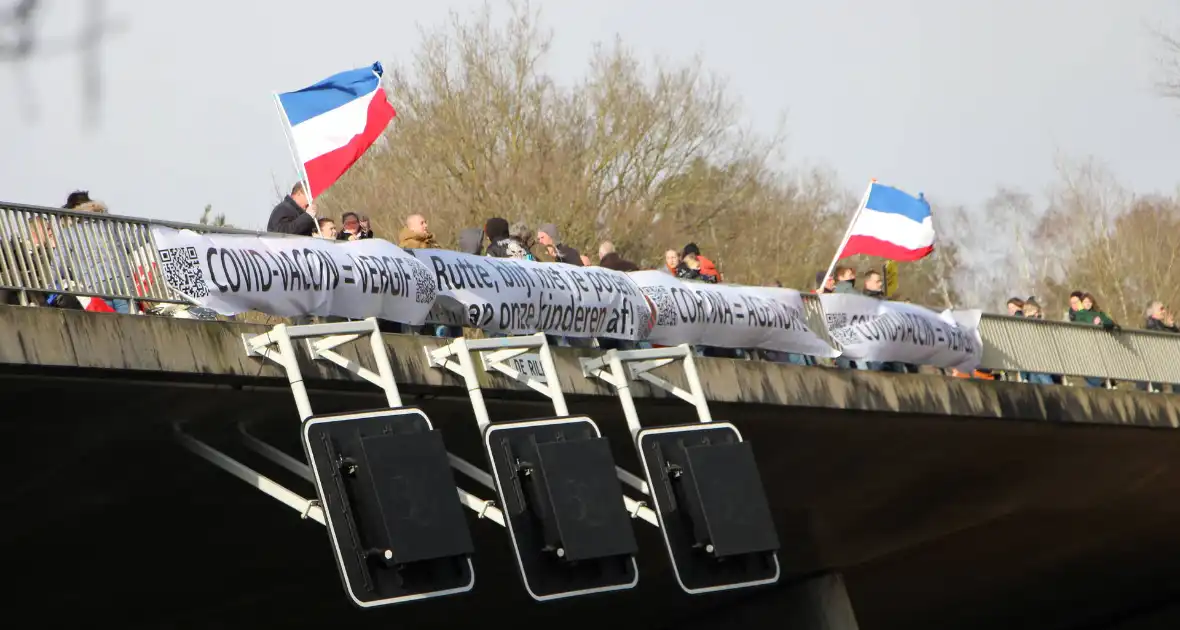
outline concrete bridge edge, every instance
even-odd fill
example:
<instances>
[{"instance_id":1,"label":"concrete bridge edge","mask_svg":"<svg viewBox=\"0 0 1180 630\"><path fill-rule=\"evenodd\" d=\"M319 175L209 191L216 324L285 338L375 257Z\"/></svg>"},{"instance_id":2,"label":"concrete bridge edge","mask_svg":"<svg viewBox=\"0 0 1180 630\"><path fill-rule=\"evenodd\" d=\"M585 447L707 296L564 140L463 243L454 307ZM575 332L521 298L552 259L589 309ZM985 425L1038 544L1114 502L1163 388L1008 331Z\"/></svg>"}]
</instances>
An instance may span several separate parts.
<instances>
[{"instance_id":1,"label":"concrete bridge edge","mask_svg":"<svg viewBox=\"0 0 1180 630\"><path fill-rule=\"evenodd\" d=\"M1167 428L1180 428L1180 397L1163 394L972 380L924 374L906 375L720 359L699 359L698 370L709 400L718 402L1027 420L1097 423ZM0 367L16 373L48 369L63 371L115 370L170 380L281 385L286 380L280 369L245 355L240 335L266 332L267 326L226 322L206 322L159 317L100 314L44 308L0 307ZM397 382L405 388L462 390L458 378L426 365L425 349L446 343L431 336L385 335ZM614 397L610 387L582 376L578 357L593 356L594 351L561 349L554 352L563 390L569 396ZM327 363L304 361L304 377L310 388L335 388L355 378ZM525 386L501 375L480 372L481 385L491 394L534 395ZM371 364L368 350L358 343L340 349L347 358ZM638 398L668 399L670 395L637 383L633 389ZM665 368L663 376L674 383L684 385L680 372Z\"/></svg>"}]
</instances>

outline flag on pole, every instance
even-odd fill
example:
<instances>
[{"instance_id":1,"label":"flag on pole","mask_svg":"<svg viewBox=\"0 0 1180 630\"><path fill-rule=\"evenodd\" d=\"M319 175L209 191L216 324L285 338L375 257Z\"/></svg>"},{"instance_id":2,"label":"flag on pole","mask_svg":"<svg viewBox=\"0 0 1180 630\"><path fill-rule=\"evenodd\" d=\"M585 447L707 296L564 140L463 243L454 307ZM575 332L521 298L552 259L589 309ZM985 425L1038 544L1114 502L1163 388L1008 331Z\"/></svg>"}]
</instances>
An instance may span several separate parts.
<instances>
[{"instance_id":1,"label":"flag on pole","mask_svg":"<svg viewBox=\"0 0 1180 630\"><path fill-rule=\"evenodd\" d=\"M303 168L311 198L316 197L328 188L362 156L384 131L396 114L379 82L384 70L379 62L369 67L342 72L300 90L278 94L278 101L290 127L293 148Z\"/></svg>"},{"instance_id":2,"label":"flag on pole","mask_svg":"<svg viewBox=\"0 0 1180 630\"><path fill-rule=\"evenodd\" d=\"M928 255L934 250L934 231L930 205L921 194L916 198L898 189L873 182L862 206L849 229L844 246L838 254L838 259L860 254L900 261L916 261Z\"/></svg>"}]
</instances>

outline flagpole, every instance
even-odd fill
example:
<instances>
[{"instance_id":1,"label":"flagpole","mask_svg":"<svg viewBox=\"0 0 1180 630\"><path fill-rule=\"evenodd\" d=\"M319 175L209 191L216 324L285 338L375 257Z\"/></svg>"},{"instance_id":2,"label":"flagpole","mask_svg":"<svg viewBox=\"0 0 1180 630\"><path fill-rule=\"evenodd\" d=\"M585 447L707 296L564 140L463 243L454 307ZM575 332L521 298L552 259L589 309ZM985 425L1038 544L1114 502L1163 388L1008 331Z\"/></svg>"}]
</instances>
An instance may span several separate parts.
<instances>
[{"instance_id":1,"label":"flagpole","mask_svg":"<svg viewBox=\"0 0 1180 630\"><path fill-rule=\"evenodd\" d=\"M294 141L291 131L291 127L289 119L281 103L278 92L272 92L272 94L283 130L284 136L291 156L302 182L304 191L310 206L313 201L312 193L304 164L300 159ZM317 217L313 217L315 220L315 233L322 236Z\"/></svg>"},{"instance_id":2,"label":"flagpole","mask_svg":"<svg viewBox=\"0 0 1180 630\"><path fill-rule=\"evenodd\" d=\"M873 185L877 180L873 178L870 183L865 192L834 256L822 280L817 288L818 292L822 293L828 279L832 274L839 259L842 252L850 239L852 230L856 222L866 205Z\"/></svg>"}]
</instances>

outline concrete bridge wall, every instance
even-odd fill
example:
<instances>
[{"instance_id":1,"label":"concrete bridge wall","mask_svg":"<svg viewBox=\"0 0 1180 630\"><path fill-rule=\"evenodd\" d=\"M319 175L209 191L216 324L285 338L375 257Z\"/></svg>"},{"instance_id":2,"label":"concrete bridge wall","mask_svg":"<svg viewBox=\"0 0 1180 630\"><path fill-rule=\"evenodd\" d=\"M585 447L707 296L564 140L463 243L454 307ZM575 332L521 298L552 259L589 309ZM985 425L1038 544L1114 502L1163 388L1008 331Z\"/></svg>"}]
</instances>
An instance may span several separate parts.
<instances>
[{"instance_id":1,"label":"concrete bridge wall","mask_svg":"<svg viewBox=\"0 0 1180 630\"><path fill-rule=\"evenodd\" d=\"M1180 397L1132 392L1112 393L1084 388L983 381L928 375L901 375L719 359L699 359L698 370L709 400L718 402L1017 419L1165 427L1180 427ZM143 377L210 382L263 384L286 379L280 368L245 355L240 334L265 332L265 326L141 316L126 316L19 307L0 307L0 368L23 370L113 370L134 372ZM430 337L386 335L398 385L411 392L429 389L455 390L461 383L455 376L426 366L424 347L436 347L443 342ZM576 357L590 355L589 351L557 349L554 354L564 393L572 397L614 397L609 387L583 376ZM311 387L362 388L369 386L331 364L304 362L304 376ZM481 382L491 395L534 396L533 392L517 382L497 374L480 373ZM341 353L371 366L368 349L352 343ZM666 393L636 384L636 397L655 399L668 398ZM668 370L667 379L684 384L676 370Z\"/></svg>"}]
</instances>

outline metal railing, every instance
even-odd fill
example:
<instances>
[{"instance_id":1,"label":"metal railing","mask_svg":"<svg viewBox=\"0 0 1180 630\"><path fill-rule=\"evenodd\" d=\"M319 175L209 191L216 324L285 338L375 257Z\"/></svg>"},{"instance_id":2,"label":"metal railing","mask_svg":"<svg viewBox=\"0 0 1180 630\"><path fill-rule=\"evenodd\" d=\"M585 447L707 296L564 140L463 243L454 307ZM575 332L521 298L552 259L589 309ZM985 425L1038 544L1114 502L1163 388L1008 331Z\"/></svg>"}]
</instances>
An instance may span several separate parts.
<instances>
[{"instance_id":1,"label":"metal railing","mask_svg":"<svg viewBox=\"0 0 1180 630\"><path fill-rule=\"evenodd\" d=\"M162 303L189 304L166 285L157 265L157 248L149 228L154 225L212 233L260 235L254 231L81 212L0 202L0 289L28 293L54 293ZM984 346L981 368L1014 373L1039 373L1154 383L1180 383L1180 335L1142 330L1109 331L1088 325L985 314L979 327ZM803 294L807 326L830 344L822 303L813 294Z\"/></svg>"},{"instance_id":2,"label":"metal railing","mask_svg":"<svg viewBox=\"0 0 1180 630\"><path fill-rule=\"evenodd\" d=\"M159 271L156 246L149 227L157 225L208 232L252 234L256 232L227 228L149 220L139 218L6 203L0 203L0 289L49 294L60 294L183 304L189 303L165 283Z\"/></svg>"},{"instance_id":3,"label":"metal railing","mask_svg":"<svg viewBox=\"0 0 1180 630\"><path fill-rule=\"evenodd\" d=\"M1176 384L1180 382L1180 334L1126 329L1109 331L1099 327L1069 322L1049 321L997 315L985 314L981 322L980 332L984 342L982 369L1068 375L1127 381Z\"/></svg>"}]
</instances>

